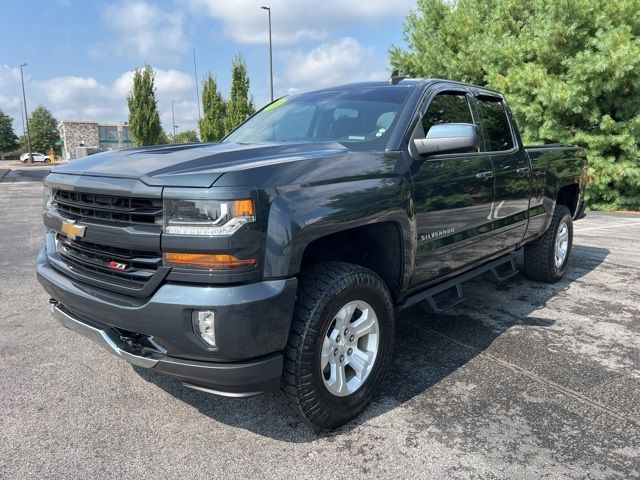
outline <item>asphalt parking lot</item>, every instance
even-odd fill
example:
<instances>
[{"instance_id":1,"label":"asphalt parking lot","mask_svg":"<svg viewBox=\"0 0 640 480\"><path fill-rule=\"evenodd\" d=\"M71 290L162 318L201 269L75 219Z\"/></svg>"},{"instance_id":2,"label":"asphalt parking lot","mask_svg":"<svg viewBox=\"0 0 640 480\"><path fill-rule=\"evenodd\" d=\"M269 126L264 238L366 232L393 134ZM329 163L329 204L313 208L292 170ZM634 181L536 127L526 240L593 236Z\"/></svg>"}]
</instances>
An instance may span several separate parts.
<instances>
[{"instance_id":1,"label":"asphalt parking lot","mask_svg":"<svg viewBox=\"0 0 640 480\"><path fill-rule=\"evenodd\" d=\"M576 224L575 247L567 278L552 287L517 277L502 285L478 280L466 285L467 302L443 315L427 316L416 308L399 317L394 363L381 393L360 418L332 434L320 434L293 419L269 396L238 400L215 397L184 388L179 383L126 364L54 322L49 316L48 297L35 280L34 261L42 242L43 227L40 218L42 191L40 183L22 180L0 183L0 208L4 220L0 238L0 478L296 478L640 478L640 215L593 213Z\"/></svg>"}]
</instances>

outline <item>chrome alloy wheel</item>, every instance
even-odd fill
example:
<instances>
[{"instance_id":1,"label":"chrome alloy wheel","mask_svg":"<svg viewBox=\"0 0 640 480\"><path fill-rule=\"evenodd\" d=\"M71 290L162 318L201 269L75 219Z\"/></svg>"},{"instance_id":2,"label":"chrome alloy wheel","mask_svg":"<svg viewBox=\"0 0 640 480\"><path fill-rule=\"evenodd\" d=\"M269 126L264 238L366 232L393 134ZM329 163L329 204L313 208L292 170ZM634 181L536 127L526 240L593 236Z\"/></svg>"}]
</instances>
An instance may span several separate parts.
<instances>
[{"instance_id":1,"label":"chrome alloy wheel","mask_svg":"<svg viewBox=\"0 0 640 480\"><path fill-rule=\"evenodd\" d=\"M339 309L328 328L323 341L320 366L322 378L326 387L333 395L341 397L349 395L357 391L364 383L370 374L378 353L379 343L379 326L376 314L372 307L364 301L356 300L348 303Z\"/></svg>"},{"instance_id":2,"label":"chrome alloy wheel","mask_svg":"<svg viewBox=\"0 0 640 480\"><path fill-rule=\"evenodd\" d=\"M565 261L568 253L569 243L569 230L568 226L566 222L562 222L559 227L558 232L556 236L555 249L555 265L557 268L561 268Z\"/></svg>"}]
</instances>

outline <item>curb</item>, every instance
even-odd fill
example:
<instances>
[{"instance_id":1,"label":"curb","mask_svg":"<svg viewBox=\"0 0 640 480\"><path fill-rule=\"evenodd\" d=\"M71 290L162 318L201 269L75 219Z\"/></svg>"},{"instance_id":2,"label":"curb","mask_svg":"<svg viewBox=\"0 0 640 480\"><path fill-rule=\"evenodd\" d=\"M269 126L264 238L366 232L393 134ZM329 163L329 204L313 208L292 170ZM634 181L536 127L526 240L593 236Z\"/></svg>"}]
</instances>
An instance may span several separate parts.
<instances>
[{"instance_id":1,"label":"curb","mask_svg":"<svg viewBox=\"0 0 640 480\"><path fill-rule=\"evenodd\" d=\"M4 178L11 170L9 169L0 169L0 182L2 182Z\"/></svg>"}]
</instances>

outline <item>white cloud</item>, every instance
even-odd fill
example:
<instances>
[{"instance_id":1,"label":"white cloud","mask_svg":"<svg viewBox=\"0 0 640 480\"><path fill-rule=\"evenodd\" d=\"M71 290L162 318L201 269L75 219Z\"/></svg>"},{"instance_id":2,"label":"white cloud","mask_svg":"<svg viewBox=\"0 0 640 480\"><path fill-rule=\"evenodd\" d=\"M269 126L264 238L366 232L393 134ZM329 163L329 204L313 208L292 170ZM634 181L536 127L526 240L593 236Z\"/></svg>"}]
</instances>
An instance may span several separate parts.
<instances>
[{"instance_id":1,"label":"white cloud","mask_svg":"<svg viewBox=\"0 0 640 480\"><path fill-rule=\"evenodd\" d=\"M127 119L126 103L123 96L119 96L113 86L103 84L92 77L62 76L40 81L33 81L30 86L30 95L33 100L31 108L40 103L49 108L58 120L88 120L110 122L123 122Z\"/></svg>"},{"instance_id":2,"label":"white cloud","mask_svg":"<svg viewBox=\"0 0 640 480\"><path fill-rule=\"evenodd\" d=\"M42 81L37 81L33 82L35 88L43 92L47 99L54 104L60 105L89 103L97 100L100 101L107 99L111 96L111 89L101 84L95 79L91 77L65 76L61 76Z\"/></svg>"},{"instance_id":3,"label":"white cloud","mask_svg":"<svg viewBox=\"0 0 640 480\"><path fill-rule=\"evenodd\" d=\"M415 6L415 0L372 1L352 0L270 0L266 2L272 9L273 39L274 43L291 44L305 40L321 40L327 38L329 30L339 26L386 21L390 17L405 17L409 10ZM177 0L180 4L185 4L192 12L200 15L204 13L222 22L224 35L240 43L252 44L268 42L267 12L260 9L262 3L252 0Z\"/></svg>"},{"instance_id":4,"label":"white cloud","mask_svg":"<svg viewBox=\"0 0 640 480\"><path fill-rule=\"evenodd\" d=\"M66 76L55 77L40 81L33 81L25 75L25 83L29 113L38 105L42 104L49 108L58 120L90 120L104 122L125 122L128 116L126 96L132 87L133 71L126 71L119 76L110 84L102 83L92 77ZM178 70L155 69L156 96L163 126L167 131L171 132L171 100L177 100L174 106L176 121L181 130L196 128L197 108L195 97L195 82L192 76ZM0 69L0 109L14 118L14 128L17 134L22 134L20 111L21 91L19 68L2 65Z\"/></svg>"},{"instance_id":5,"label":"white cloud","mask_svg":"<svg viewBox=\"0 0 640 480\"><path fill-rule=\"evenodd\" d=\"M340 39L322 44L306 53L300 52L292 54L286 69L288 80L297 87L291 87L289 91L294 91L360 81L377 80L384 80L387 75L383 64L373 58L373 51L362 46L356 39L350 37Z\"/></svg>"},{"instance_id":6,"label":"white cloud","mask_svg":"<svg viewBox=\"0 0 640 480\"><path fill-rule=\"evenodd\" d=\"M179 10L166 11L151 3L141 0L125 0L109 5L104 12L104 18L108 25L118 34L115 41L116 51L126 56L156 63L168 64L175 60L179 54L185 52L188 46L185 31L183 14ZM105 47L90 44L89 49L91 55L98 55Z\"/></svg>"},{"instance_id":7,"label":"white cloud","mask_svg":"<svg viewBox=\"0 0 640 480\"><path fill-rule=\"evenodd\" d=\"M179 97L190 91L195 92L195 82L192 76L180 71L171 69L167 70L159 69L154 69L155 74L154 81L156 92L158 97ZM131 91L133 83L133 71L126 71L115 80L113 87L114 91L120 96L125 97L127 93Z\"/></svg>"},{"instance_id":8,"label":"white cloud","mask_svg":"<svg viewBox=\"0 0 640 480\"><path fill-rule=\"evenodd\" d=\"M15 133L19 136L23 134L22 119L22 90L19 67L13 67L6 65L0 65L0 110L13 118L13 124ZM29 85L30 77L25 70L25 86L27 93L27 105L32 109L33 107L32 100L29 94Z\"/></svg>"},{"instance_id":9,"label":"white cloud","mask_svg":"<svg viewBox=\"0 0 640 480\"><path fill-rule=\"evenodd\" d=\"M0 68L0 107L5 113L15 110L19 117L20 113L19 109L22 98L20 79L20 67L10 67L7 65L2 65Z\"/></svg>"}]
</instances>

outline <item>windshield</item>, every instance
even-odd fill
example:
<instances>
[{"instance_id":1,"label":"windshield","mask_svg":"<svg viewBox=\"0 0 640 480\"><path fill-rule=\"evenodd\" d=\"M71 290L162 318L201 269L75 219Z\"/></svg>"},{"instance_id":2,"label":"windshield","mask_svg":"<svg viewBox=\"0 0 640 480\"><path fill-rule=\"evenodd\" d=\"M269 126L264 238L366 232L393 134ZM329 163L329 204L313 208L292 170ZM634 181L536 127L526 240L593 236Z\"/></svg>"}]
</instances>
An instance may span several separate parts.
<instances>
[{"instance_id":1,"label":"windshield","mask_svg":"<svg viewBox=\"0 0 640 480\"><path fill-rule=\"evenodd\" d=\"M357 89L334 90L303 94L279 99L267 106L223 140L238 143L255 143L337 141L348 147L361 148L383 148L409 93L408 88L378 87L365 87Z\"/></svg>"}]
</instances>

